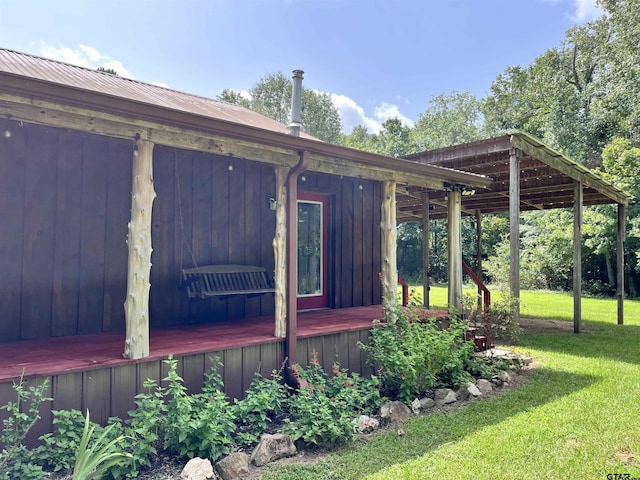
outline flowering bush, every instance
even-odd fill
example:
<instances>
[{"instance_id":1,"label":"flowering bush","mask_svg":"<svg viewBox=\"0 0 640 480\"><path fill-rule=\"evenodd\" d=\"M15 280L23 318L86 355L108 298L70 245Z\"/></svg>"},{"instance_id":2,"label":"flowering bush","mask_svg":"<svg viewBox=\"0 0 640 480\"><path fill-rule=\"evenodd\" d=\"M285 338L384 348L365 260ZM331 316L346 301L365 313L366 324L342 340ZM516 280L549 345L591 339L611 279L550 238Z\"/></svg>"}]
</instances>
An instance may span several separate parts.
<instances>
[{"instance_id":1,"label":"flowering bush","mask_svg":"<svg viewBox=\"0 0 640 480\"><path fill-rule=\"evenodd\" d=\"M301 439L306 443L317 445L333 443L350 439L353 434L352 418L359 413L370 413L382 404L384 399L380 397L377 378L365 379L354 373L350 374L336 362L332 368L332 376L329 376L318 362L317 354L314 350L309 367L305 368L293 364L292 369L296 378L306 380L297 393L289 398L288 409L291 418L286 420L283 432L291 435L294 440Z\"/></svg>"}]
</instances>

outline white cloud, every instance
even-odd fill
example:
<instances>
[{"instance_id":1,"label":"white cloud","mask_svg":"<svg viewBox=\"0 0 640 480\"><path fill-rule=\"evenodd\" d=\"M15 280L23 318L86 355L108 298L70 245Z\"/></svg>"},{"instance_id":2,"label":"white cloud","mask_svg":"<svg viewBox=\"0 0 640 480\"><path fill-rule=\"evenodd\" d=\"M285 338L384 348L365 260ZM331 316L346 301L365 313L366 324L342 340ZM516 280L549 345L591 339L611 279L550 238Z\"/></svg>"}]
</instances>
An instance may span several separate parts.
<instances>
[{"instance_id":1,"label":"white cloud","mask_svg":"<svg viewBox=\"0 0 640 480\"><path fill-rule=\"evenodd\" d=\"M76 50L68 47L56 47L48 45L41 47L41 54L45 57L88 68L94 69L101 67L115 70L120 77L133 78L131 74L120 61L112 58L108 55L100 53L96 48L80 44Z\"/></svg>"},{"instance_id":2,"label":"white cloud","mask_svg":"<svg viewBox=\"0 0 640 480\"><path fill-rule=\"evenodd\" d=\"M392 118L397 118L406 126L413 128L414 126L414 122L406 116L401 113L398 106L394 104L384 102L375 108L374 113L376 119L382 122Z\"/></svg>"},{"instance_id":3,"label":"white cloud","mask_svg":"<svg viewBox=\"0 0 640 480\"><path fill-rule=\"evenodd\" d=\"M410 119L401 113L397 105L384 102L375 108L372 116L368 116L364 109L348 96L337 94L330 94L331 100L339 112L344 132L349 134L355 126L360 125L365 126L371 133L379 134L383 122L391 118L398 117L406 126L414 127L414 122Z\"/></svg>"},{"instance_id":4,"label":"white cloud","mask_svg":"<svg viewBox=\"0 0 640 480\"><path fill-rule=\"evenodd\" d=\"M590 21L600 17L603 13L602 9L596 4L596 0L574 0L575 13L572 20L579 22Z\"/></svg>"},{"instance_id":5,"label":"white cloud","mask_svg":"<svg viewBox=\"0 0 640 480\"><path fill-rule=\"evenodd\" d=\"M167 84L163 82L159 82L155 81L150 83L152 84L152 85L161 87L165 88L169 88L171 87Z\"/></svg>"}]
</instances>

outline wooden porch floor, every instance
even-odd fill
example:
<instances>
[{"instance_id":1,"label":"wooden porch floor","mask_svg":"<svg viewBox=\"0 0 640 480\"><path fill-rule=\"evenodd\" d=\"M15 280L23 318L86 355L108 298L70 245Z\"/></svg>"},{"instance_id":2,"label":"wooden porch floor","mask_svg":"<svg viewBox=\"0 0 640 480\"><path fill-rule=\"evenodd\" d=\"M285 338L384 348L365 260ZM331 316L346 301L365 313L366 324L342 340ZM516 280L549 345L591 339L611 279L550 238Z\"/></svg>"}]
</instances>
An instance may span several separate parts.
<instances>
[{"instance_id":1,"label":"wooden porch floor","mask_svg":"<svg viewBox=\"0 0 640 480\"><path fill-rule=\"evenodd\" d=\"M171 355L195 354L266 343L274 343L284 341L273 336L274 324L273 316L245 318L230 323L189 325L152 329L150 333L150 357L137 361L122 359L124 332L50 338L0 344L0 383L19 378L23 371L25 376L41 376L75 372L160 359ZM370 328L372 320L382 317L382 305L362 307L308 311L298 313L297 335L301 338L366 329ZM444 312L431 312L439 316Z\"/></svg>"}]
</instances>

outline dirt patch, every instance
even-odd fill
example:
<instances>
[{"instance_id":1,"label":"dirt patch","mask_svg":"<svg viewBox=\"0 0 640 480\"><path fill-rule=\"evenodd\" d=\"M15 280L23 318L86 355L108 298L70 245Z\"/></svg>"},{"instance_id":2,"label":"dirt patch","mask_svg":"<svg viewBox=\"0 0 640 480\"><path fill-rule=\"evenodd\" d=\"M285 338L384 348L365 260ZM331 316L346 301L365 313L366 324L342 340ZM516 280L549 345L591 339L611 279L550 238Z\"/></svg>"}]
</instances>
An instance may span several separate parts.
<instances>
[{"instance_id":1,"label":"dirt patch","mask_svg":"<svg viewBox=\"0 0 640 480\"><path fill-rule=\"evenodd\" d=\"M520 324L525 334L574 334L574 326L573 321L535 318L520 318ZM589 333L592 331L583 323L581 327L581 333Z\"/></svg>"}]
</instances>

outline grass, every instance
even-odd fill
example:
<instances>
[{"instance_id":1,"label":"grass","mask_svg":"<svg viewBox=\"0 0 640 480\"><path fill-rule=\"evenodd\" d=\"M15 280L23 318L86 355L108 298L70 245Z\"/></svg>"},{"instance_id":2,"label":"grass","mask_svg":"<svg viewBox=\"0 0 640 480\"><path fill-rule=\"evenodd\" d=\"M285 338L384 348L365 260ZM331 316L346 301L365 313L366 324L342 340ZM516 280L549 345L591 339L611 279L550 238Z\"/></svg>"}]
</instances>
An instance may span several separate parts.
<instances>
[{"instance_id":1,"label":"grass","mask_svg":"<svg viewBox=\"0 0 640 480\"><path fill-rule=\"evenodd\" d=\"M400 436L393 431L382 433L366 441L359 441L322 459L315 465L292 465L269 471L262 478L275 480L302 479L502 479L558 478L603 479L614 473L628 473L631 479L640 475L640 302L625 301L625 326L616 325L616 300L585 299L583 305L584 318L589 324L588 335L561 334L527 335L516 349L534 356L539 366L529 373L527 384L488 399L446 412L411 419L403 427L405 434ZM570 295L548 292L522 292L522 314L540 317L571 319L573 304ZM431 290L432 303L438 304L440 294L446 303L446 295L436 287Z\"/></svg>"}]
</instances>

